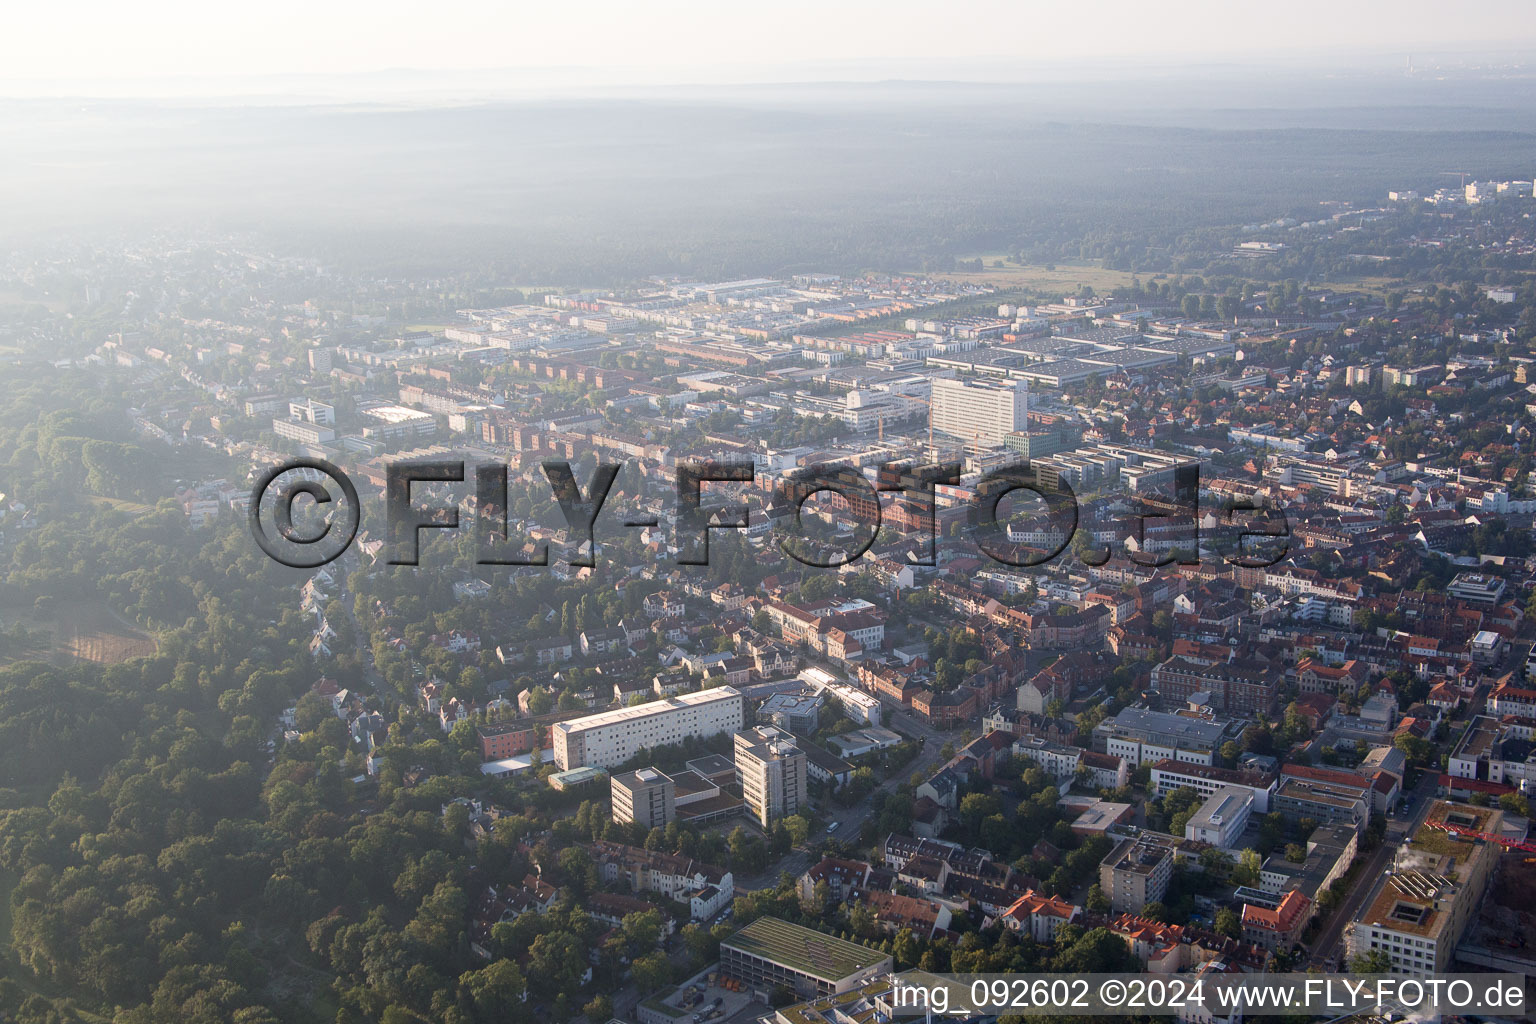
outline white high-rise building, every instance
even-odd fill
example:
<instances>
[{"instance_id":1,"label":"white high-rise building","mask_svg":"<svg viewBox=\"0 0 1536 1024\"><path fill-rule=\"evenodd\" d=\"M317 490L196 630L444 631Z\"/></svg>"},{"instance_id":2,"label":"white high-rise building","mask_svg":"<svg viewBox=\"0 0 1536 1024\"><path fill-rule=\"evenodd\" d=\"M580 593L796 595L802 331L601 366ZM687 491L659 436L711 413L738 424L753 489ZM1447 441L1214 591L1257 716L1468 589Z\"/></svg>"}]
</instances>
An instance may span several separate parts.
<instances>
[{"instance_id":1,"label":"white high-rise building","mask_svg":"<svg viewBox=\"0 0 1536 1024\"><path fill-rule=\"evenodd\" d=\"M1028 382L1023 380L967 380L940 378L933 381L931 416L932 430L957 437L965 441L1001 447L1007 434L1026 429L1028 409Z\"/></svg>"},{"instance_id":2,"label":"white high-rise building","mask_svg":"<svg viewBox=\"0 0 1536 1024\"><path fill-rule=\"evenodd\" d=\"M698 692L682 694L649 703L595 714L555 724L552 728L554 758L561 771L586 766L608 768L621 764L642 750L691 738L704 738L741 729L746 725L745 696L732 687L723 686Z\"/></svg>"},{"instance_id":3,"label":"white high-rise building","mask_svg":"<svg viewBox=\"0 0 1536 1024\"><path fill-rule=\"evenodd\" d=\"M745 802L753 817L765 828L784 816L795 814L807 803L807 755L793 741L792 736L772 726L738 732L735 738L735 765Z\"/></svg>"}]
</instances>

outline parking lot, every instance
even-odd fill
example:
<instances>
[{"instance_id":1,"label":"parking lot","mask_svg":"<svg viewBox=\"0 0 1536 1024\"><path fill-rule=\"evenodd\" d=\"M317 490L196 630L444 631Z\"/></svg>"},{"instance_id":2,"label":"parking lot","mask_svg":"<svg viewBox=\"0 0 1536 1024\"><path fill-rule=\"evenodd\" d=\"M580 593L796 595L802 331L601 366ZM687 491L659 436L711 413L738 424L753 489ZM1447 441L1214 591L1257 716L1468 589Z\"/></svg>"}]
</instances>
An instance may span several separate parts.
<instances>
[{"instance_id":1,"label":"parking lot","mask_svg":"<svg viewBox=\"0 0 1536 1024\"><path fill-rule=\"evenodd\" d=\"M729 988L715 973L715 968L711 967L680 985L675 993L665 1000L668 1005L692 1011L692 1016L681 1019L688 1024L719 1024L734 1017L754 1001L750 991ZM715 984L710 983L711 976L715 978Z\"/></svg>"}]
</instances>

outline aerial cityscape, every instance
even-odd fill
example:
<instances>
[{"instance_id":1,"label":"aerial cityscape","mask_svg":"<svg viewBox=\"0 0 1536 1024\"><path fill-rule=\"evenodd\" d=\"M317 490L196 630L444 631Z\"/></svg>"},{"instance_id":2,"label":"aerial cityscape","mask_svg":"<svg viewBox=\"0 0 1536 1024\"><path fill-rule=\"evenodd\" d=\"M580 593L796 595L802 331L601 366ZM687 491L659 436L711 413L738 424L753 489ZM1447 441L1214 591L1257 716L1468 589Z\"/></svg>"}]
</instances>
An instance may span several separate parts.
<instances>
[{"instance_id":1,"label":"aerial cityscape","mask_svg":"<svg viewBox=\"0 0 1536 1024\"><path fill-rule=\"evenodd\" d=\"M570 98L327 99L324 90L386 88L347 78L259 101L5 96L10 231L0 249L0 1019L5 1024L881 1024L906 1018L1186 1021L1530 1020L1525 1004L1463 1012L1252 1010L1160 1001L1071 1009L1071 979L1212 983L1277 977L1502 978L1519 992L1536 972L1536 478L1536 63L1423 49L1260 82L1223 63L1207 79L1146 72L1144 96L1107 108L1107 88L919 75L578 92ZM1008 977L1060 979L1026 1011L980 981L965 1011L937 1003L944 986Z\"/></svg>"}]
</instances>

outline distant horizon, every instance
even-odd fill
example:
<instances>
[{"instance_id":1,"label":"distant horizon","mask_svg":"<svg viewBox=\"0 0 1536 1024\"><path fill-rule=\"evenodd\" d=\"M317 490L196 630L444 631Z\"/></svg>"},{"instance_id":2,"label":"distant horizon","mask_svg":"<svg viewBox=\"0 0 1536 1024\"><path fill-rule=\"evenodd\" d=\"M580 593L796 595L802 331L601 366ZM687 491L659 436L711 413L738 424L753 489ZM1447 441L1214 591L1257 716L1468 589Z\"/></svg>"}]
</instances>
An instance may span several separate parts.
<instances>
[{"instance_id":1,"label":"distant horizon","mask_svg":"<svg viewBox=\"0 0 1536 1024\"><path fill-rule=\"evenodd\" d=\"M1459 83L1508 84L1512 89L1536 83L1536 46L1495 52L1471 46L1410 53L1395 50L1353 51L1347 66L1339 66L1339 55L1310 51L1272 51L1261 56L1226 55L1198 62L1118 56L1023 62L1018 58L994 56L931 62L918 74L897 59L811 60L783 64L701 66L686 76L671 69L642 66L551 65L469 68L399 67L359 70L190 73L78 79L8 77L0 73L0 100L118 100L222 102L284 100L303 102L490 102L603 97L631 94L639 98L712 89L749 91L855 87L969 87L998 89L1067 86L1086 91L1134 81L1197 85L1205 78L1242 81L1255 91L1277 82L1416 82L1430 88Z\"/></svg>"},{"instance_id":2,"label":"distant horizon","mask_svg":"<svg viewBox=\"0 0 1536 1024\"><path fill-rule=\"evenodd\" d=\"M429 19L402 4L308 3L283 0L259 8L210 8L183 0L163 0L128 10L96 0L77 0L18 11L0 43L0 96L19 98L270 96L301 88L350 91L381 84L398 91L475 88L564 94L573 90L893 82L1077 83L1092 75L1139 73L1189 75L1221 68L1344 75L1403 68L1411 57L1418 67L1536 63L1536 22L1518 0L1488 0L1475 18L1446 19L1437 4L1408 0L1390 6L1295 0L1279 19L1269 11L1191 0L1150 8L1124 0L1096 0L1068 11L1047 5L970 0L938 14L910 0L822 5L786 0L769 12L723 9L683 0L637 9L600 0L522 11L474 0L441 6Z\"/></svg>"}]
</instances>

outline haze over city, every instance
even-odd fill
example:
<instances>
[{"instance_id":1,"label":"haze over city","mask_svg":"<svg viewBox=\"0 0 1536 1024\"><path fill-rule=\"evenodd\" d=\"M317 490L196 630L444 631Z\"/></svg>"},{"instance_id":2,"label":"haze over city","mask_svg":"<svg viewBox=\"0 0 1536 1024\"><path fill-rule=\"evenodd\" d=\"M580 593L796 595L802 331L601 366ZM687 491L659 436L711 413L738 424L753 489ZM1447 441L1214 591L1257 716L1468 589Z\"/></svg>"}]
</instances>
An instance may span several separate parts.
<instances>
[{"instance_id":1,"label":"haze over city","mask_svg":"<svg viewBox=\"0 0 1536 1024\"><path fill-rule=\"evenodd\" d=\"M283 1L266 5L38 3L7 11L0 65L0 1024L888 1024L907 1012L959 1024L1101 1019L1120 1024L1241 1024L1251 1016L1211 995L1228 986L1287 1010L1285 1024L1526 1021L1525 985L1536 972L1536 465L1536 22L1525 3L1201 3L363 4Z\"/></svg>"}]
</instances>

